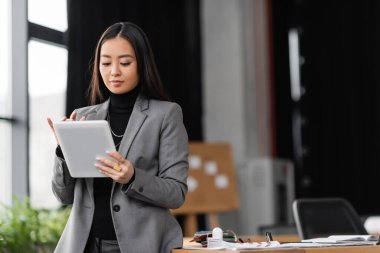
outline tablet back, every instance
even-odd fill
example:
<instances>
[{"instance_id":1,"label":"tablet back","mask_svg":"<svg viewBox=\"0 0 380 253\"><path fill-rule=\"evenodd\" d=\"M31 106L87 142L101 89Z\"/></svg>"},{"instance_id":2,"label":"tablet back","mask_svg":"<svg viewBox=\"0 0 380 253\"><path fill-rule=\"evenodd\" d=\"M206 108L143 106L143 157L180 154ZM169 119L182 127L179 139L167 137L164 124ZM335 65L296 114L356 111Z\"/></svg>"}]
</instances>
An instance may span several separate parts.
<instances>
[{"instance_id":1,"label":"tablet back","mask_svg":"<svg viewBox=\"0 0 380 253\"><path fill-rule=\"evenodd\" d=\"M106 151L116 150L109 128L108 122L104 120L94 120L92 121L75 121L55 122L54 127L66 162L71 176L76 178L83 177L106 177L105 175L100 173L94 165L97 162L96 157L107 157Z\"/></svg>"}]
</instances>

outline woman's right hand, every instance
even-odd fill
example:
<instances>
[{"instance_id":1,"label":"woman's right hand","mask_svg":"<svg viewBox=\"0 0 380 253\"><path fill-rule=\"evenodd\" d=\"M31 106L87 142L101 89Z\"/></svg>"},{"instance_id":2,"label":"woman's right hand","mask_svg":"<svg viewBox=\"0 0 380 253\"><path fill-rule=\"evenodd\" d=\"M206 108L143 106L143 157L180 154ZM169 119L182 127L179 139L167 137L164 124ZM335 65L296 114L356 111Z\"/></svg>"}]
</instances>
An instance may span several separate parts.
<instances>
[{"instance_id":1,"label":"woman's right hand","mask_svg":"<svg viewBox=\"0 0 380 253\"><path fill-rule=\"evenodd\" d=\"M47 117L47 121L50 127L53 132L58 145L59 145L59 141L54 128L53 122L50 117ZM62 119L60 120L62 121L74 121L76 120L77 112L75 111L73 111L68 119L65 115ZM80 120L80 121L85 120L85 116L82 116Z\"/></svg>"}]
</instances>

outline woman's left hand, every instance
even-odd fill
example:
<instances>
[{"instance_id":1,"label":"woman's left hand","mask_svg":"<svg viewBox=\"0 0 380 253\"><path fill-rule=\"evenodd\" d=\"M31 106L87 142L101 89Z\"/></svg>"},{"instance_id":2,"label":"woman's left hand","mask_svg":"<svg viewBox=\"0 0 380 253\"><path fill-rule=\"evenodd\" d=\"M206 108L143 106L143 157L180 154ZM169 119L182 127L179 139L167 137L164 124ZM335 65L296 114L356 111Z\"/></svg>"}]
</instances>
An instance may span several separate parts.
<instances>
[{"instance_id":1,"label":"woman's left hand","mask_svg":"<svg viewBox=\"0 0 380 253\"><path fill-rule=\"evenodd\" d=\"M123 157L121 154L115 151L109 151L111 152L107 152L109 156L114 159L107 159L102 157L98 157L97 159L99 163L95 165L103 175L104 174L113 179L113 180L122 184L126 184L129 183L134 174L134 168L131 162Z\"/></svg>"}]
</instances>

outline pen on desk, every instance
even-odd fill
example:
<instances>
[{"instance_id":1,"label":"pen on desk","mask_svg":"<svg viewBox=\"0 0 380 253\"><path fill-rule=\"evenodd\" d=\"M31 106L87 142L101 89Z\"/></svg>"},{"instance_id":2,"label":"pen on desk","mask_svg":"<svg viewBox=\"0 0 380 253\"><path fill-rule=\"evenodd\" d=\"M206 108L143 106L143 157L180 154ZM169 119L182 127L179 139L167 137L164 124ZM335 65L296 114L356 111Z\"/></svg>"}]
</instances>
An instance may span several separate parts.
<instances>
[{"instance_id":1,"label":"pen on desk","mask_svg":"<svg viewBox=\"0 0 380 253\"><path fill-rule=\"evenodd\" d=\"M268 242L273 241L273 239L271 233L272 232L266 232L265 235L267 243Z\"/></svg>"}]
</instances>

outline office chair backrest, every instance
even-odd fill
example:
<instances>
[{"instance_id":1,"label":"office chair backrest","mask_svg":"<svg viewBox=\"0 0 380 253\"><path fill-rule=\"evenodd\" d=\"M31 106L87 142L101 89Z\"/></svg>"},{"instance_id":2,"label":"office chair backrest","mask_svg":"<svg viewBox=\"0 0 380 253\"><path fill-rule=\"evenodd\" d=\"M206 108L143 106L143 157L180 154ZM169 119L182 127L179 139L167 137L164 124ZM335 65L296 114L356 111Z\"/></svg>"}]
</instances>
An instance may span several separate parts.
<instances>
[{"instance_id":1,"label":"office chair backrest","mask_svg":"<svg viewBox=\"0 0 380 253\"><path fill-rule=\"evenodd\" d=\"M307 239L321 237L326 237L330 235L368 234L364 227L363 223L361 222L360 218L352 206L347 200L340 198L323 198L319 199L298 199L293 202L293 213L299 237L302 239Z\"/></svg>"}]
</instances>

